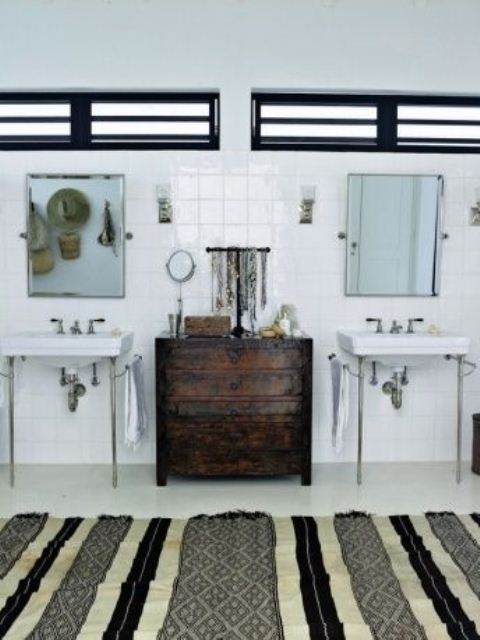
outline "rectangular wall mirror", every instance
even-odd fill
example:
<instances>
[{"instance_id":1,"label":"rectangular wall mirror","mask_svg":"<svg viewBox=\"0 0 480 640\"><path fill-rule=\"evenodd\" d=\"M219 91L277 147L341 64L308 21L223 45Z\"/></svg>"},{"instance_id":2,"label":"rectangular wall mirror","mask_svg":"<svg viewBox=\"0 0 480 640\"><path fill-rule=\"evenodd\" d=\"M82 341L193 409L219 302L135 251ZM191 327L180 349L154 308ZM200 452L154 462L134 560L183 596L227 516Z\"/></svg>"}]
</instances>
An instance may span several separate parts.
<instances>
[{"instance_id":1,"label":"rectangular wall mirror","mask_svg":"<svg viewBox=\"0 0 480 640\"><path fill-rule=\"evenodd\" d=\"M439 280L442 227L441 215L443 190L443 178L439 175L358 175L348 175L348 215L346 239L346 295L357 296L435 296L439 294Z\"/></svg>"},{"instance_id":2,"label":"rectangular wall mirror","mask_svg":"<svg viewBox=\"0 0 480 640\"><path fill-rule=\"evenodd\" d=\"M29 296L108 297L124 297L124 177L119 175L31 175L27 177L28 200L27 224Z\"/></svg>"}]
</instances>

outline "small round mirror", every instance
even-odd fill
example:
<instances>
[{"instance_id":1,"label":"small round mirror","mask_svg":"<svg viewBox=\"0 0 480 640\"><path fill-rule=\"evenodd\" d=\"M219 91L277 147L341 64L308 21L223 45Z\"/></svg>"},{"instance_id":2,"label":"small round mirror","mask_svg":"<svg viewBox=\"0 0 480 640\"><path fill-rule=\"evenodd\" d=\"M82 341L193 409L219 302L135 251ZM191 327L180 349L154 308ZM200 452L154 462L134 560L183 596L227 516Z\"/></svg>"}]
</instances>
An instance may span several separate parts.
<instances>
[{"instance_id":1,"label":"small round mirror","mask_svg":"<svg viewBox=\"0 0 480 640\"><path fill-rule=\"evenodd\" d=\"M170 257L166 265L168 273L173 280L178 283L182 283L191 279L194 274L196 266L192 255L188 251L182 250L176 250Z\"/></svg>"}]
</instances>

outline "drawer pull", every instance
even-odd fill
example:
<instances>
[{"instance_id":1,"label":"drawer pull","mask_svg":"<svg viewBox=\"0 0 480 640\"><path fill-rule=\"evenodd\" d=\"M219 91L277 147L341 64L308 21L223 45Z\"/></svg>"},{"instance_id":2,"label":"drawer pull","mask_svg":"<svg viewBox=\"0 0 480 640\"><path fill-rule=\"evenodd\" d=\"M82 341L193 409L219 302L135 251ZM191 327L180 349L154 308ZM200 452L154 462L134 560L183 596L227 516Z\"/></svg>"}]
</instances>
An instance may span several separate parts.
<instances>
[{"instance_id":1,"label":"drawer pull","mask_svg":"<svg viewBox=\"0 0 480 640\"><path fill-rule=\"evenodd\" d=\"M238 383L233 382L230 384L230 388L233 392L234 391L238 390L239 386Z\"/></svg>"},{"instance_id":2,"label":"drawer pull","mask_svg":"<svg viewBox=\"0 0 480 640\"><path fill-rule=\"evenodd\" d=\"M231 363L234 364L238 364L241 358L241 353L238 351L229 351L228 353L228 357Z\"/></svg>"}]
</instances>

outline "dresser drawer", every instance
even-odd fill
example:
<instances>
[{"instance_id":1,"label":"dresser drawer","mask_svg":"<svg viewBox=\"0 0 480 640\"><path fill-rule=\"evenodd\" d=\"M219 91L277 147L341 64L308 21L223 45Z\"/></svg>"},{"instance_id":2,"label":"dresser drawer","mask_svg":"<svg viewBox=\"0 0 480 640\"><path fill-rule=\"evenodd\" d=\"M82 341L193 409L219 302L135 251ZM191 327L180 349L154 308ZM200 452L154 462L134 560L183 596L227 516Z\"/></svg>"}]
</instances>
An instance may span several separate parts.
<instances>
[{"instance_id":1,"label":"dresser drawer","mask_svg":"<svg viewBox=\"0 0 480 640\"><path fill-rule=\"evenodd\" d=\"M169 468L171 472L183 475L262 475L295 474L301 473L305 458L304 452L298 451L283 452L279 451L231 451L185 450L181 452L177 452L174 457L169 457Z\"/></svg>"},{"instance_id":2,"label":"dresser drawer","mask_svg":"<svg viewBox=\"0 0 480 640\"><path fill-rule=\"evenodd\" d=\"M203 449L211 451L224 450L276 450L300 448L302 443L301 425L299 420L287 420L282 416L280 420L275 417L271 420L258 420L254 421L244 419L234 420L200 421L175 419L169 420L167 426L167 446L173 450L194 449Z\"/></svg>"},{"instance_id":3,"label":"dresser drawer","mask_svg":"<svg viewBox=\"0 0 480 640\"><path fill-rule=\"evenodd\" d=\"M253 341L249 343L236 340L226 340L220 344L210 345L203 340L193 338L174 346L166 355L168 367L175 369L208 371L213 370L262 370L301 369L304 357L301 343L280 340L276 341L271 341L267 344L263 341Z\"/></svg>"},{"instance_id":4,"label":"dresser drawer","mask_svg":"<svg viewBox=\"0 0 480 640\"><path fill-rule=\"evenodd\" d=\"M278 415L289 416L300 416L302 413L302 403L301 399L288 401L267 399L269 401L253 400L236 400L216 401L212 400L208 401L202 400L180 400L172 398L167 398L164 404L162 403L157 409L160 416L163 412L166 416L177 417L197 417L202 418L216 416L228 417L255 416L274 416Z\"/></svg>"},{"instance_id":5,"label":"dresser drawer","mask_svg":"<svg viewBox=\"0 0 480 640\"><path fill-rule=\"evenodd\" d=\"M302 393L302 380L300 371L261 372L200 372L171 370L165 373L166 394L170 396L191 397L234 397L248 396L275 397L298 396Z\"/></svg>"}]
</instances>

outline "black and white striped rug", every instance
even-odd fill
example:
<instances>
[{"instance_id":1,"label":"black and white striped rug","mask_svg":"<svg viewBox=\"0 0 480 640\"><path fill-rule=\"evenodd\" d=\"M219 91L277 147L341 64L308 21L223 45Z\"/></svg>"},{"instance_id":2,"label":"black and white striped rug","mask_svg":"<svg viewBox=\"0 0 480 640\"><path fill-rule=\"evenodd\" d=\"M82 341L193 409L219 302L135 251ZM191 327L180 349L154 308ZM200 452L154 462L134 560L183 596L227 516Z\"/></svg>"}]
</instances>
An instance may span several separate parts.
<instances>
[{"instance_id":1,"label":"black and white striped rug","mask_svg":"<svg viewBox=\"0 0 480 640\"><path fill-rule=\"evenodd\" d=\"M126 516L114 517L53 519L44 514L26 514L0 521L0 638L51 640L89 639L182 640L330 640L351 639L405 640L480 639L480 513L462 517L451 513L430 513L423 516L376 517L361 513L340 514L333 517L272 518L266 514L241 512L197 517L186 521L161 518L135 520Z\"/></svg>"}]
</instances>

